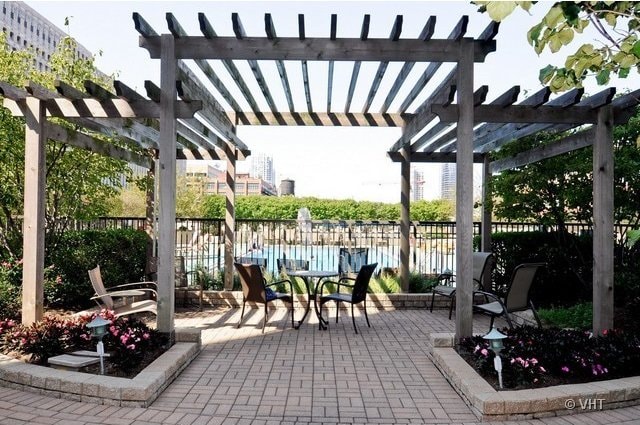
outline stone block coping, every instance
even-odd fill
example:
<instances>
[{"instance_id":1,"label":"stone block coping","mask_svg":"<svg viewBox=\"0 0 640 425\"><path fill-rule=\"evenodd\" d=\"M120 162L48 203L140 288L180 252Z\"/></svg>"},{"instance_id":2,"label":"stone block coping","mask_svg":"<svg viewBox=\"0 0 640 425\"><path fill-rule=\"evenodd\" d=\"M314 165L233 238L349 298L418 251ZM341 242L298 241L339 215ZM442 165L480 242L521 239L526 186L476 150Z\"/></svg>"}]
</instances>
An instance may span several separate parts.
<instances>
[{"instance_id":1,"label":"stone block coping","mask_svg":"<svg viewBox=\"0 0 640 425\"><path fill-rule=\"evenodd\" d=\"M94 364L98 363L100 361L99 358L93 357L77 356L79 355L62 354L62 355L55 356L48 359L48 362L50 366L64 370L78 370L83 367Z\"/></svg>"},{"instance_id":2,"label":"stone block coping","mask_svg":"<svg viewBox=\"0 0 640 425\"><path fill-rule=\"evenodd\" d=\"M199 353L201 348L200 330L189 329L176 329L176 343L164 353L132 379L97 375L51 368L27 363L4 355L0 355L0 385L11 388L34 392L52 397L100 404L129 407L148 407L161 393Z\"/></svg>"},{"instance_id":3,"label":"stone block coping","mask_svg":"<svg viewBox=\"0 0 640 425\"><path fill-rule=\"evenodd\" d=\"M454 334L433 334L430 338L432 345L432 361L479 418L483 420L522 420L594 411L640 404L640 377L632 377L588 383L563 385L534 389L497 391L468 364L453 348Z\"/></svg>"},{"instance_id":4,"label":"stone block coping","mask_svg":"<svg viewBox=\"0 0 640 425\"><path fill-rule=\"evenodd\" d=\"M430 306L432 295L431 293L419 293L413 294L393 293L391 294L379 293L367 294L367 307L382 310L411 309L428 309ZM242 291L203 291L203 304L207 306L242 307ZM196 305L199 303L199 290L190 290L185 294L181 294L176 298L180 300L184 299L187 304ZM450 301L447 297L436 296L434 303L434 309L448 309ZM296 304L300 306L306 305L307 295L298 294L296 297ZM263 305L258 306L252 303L247 303L248 307L264 309ZM285 304L277 303L271 303L269 308L275 308ZM327 308L333 308L334 303L328 303Z\"/></svg>"}]
</instances>

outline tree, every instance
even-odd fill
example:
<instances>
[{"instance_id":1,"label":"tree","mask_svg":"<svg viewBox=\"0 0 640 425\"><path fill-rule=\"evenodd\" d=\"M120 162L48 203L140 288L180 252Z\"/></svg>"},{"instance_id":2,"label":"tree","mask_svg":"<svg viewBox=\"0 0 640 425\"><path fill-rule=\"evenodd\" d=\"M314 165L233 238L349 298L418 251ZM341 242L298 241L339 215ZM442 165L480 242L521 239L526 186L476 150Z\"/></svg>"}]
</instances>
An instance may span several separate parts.
<instances>
[{"instance_id":1,"label":"tree","mask_svg":"<svg viewBox=\"0 0 640 425\"><path fill-rule=\"evenodd\" d=\"M92 218L106 213L108 201L120 190L122 177L131 174L125 162L57 143L48 140L46 148L47 174L47 203L45 212L46 220L45 226L47 246L52 247L60 234L67 228L70 220ZM20 258L22 249L22 226L20 218L23 210L24 176L24 119L11 116L7 109L0 108L0 177L4 183L0 186L0 199L2 203L0 214L0 255ZM80 89L85 79L99 80L92 58L84 60L75 57L77 43L68 36L61 40L50 62L51 72L42 73L33 68L33 51L12 51L7 47L4 37L0 42L0 79L19 87L29 79L54 91L53 82L57 79ZM60 119L49 119L72 130L78 127ZM124 145L121 141L105 137L108 142Z\"/></svg>"},{"instance_id":2,"label":"tree","mask_svg":"<svg viewBox=\"0 0 640 425\"><path fill-rule=\"evenodd\" d=\"M538 55L547 48L554 53L572 42L576 34L580 34L591 25L601 36L600 45L595 46L590 43L582 44L573 54L568 56L563 67L547 66L540 71L539 80L547 85L555 92L581 86L586 77L595 76L597 83L603 86L609 82L611 74L616 74L621 78L627 77L632 68L640 72L640 42L638 31L640 27L640 2L626 1L619 2L611 1L593 1L571 2L567 1L554 3L540 2L541 7L551 5L541 22L531 28L526 37ZM535 2L527 1L476 1L482 12L487 12L494 21L502 21L518 7L528 11Z\"/></svg>"}]
</instances>

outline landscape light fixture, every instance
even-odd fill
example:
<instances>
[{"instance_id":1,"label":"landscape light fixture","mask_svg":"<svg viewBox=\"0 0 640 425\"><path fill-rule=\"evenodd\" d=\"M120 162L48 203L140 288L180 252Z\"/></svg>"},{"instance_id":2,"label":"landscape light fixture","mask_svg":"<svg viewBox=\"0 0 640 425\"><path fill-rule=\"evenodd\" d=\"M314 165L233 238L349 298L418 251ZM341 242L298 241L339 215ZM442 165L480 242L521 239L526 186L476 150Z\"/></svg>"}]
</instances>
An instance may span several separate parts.
<instances>
[{"instance_id":1,"label":"landscape light fixture","mask_svg":"<svg viewBox=\"0 0 640 425\"><path fill-rule=\"evenodd\" d=\"M102 339L107 332L108 326L113 322L106 320L99 316L97 316L85 326L89 328L92 337L98 339L97 347L97 351L100 361L100 369L101 375L104 375L104 347Z\"/></svg>"},{"instance_id":2,"label":"landscape light fixture","mask_svg":"<svg viewBox=\"0 0 640 425\"><path fill-rule=\"evenodd\" d=\"M492 327L491 331L487 334L482 337L490 343L490 349L495 353L494 362L494 367L498 375L499 385L501 389L503 388L502 377L502 363L500 355L499 355L504 346L503 339L508 337L497 330L497 329Z\"/></svg>"}]
</instances>

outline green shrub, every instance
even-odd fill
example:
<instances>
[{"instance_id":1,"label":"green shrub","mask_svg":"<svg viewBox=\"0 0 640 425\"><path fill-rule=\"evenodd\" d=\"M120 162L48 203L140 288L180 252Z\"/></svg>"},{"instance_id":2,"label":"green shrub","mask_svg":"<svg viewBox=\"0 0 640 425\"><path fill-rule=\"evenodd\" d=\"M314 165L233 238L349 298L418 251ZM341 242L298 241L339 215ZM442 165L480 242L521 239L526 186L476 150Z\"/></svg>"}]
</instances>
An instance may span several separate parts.
<instances>
[{"instance_id":1,"label":"green shrub","mask_svg":"<svg viewBox=\"0 0 640 425\"><path fill-rule=\"evenodd\" d=\"M0 320L7 319L16 319L20 316L21 306L22 260L8 259L0 263Z\"/></svg>"},{"instance_id":2,"label":"green shrub","mask_svg":"<svg viewBox=\"0 0 640 425\"><path fill-rule=\"evenodd\" d=\"M498 292L504 292L509 284L513 270L517 265L527 262L543 262L547 265L537 278L532 289L532 298L536 306L541 307L556 305L572 305L579 301L590 299L592 291L592 240L589 235L581 236L551 232L506 232L492 234L492 251L496 258L497 263L492 275L493 289Z\"/></svg>"},{"instance_id":3,"label":"green shrub","mask_svg":"<svg viewBox=\"0 0 640 425\"><path fill-rule=\"evenodd\" d=\"M146 246L148 237L144 232L130 229L110 229L108 230L91 230L66 232L61 238L55 249L47 253L47 261L57 278L45 281L45 302L52 306L70 308L85 308L92 305L90 298L94 293L87 271L100 265L103 279L106 287L144 280L146 256Z\"/></svg>"},{"instance_id":4,"label":"green shrub","mask_svg":"<svg viewBox=\"0 0 640 425\"><path fill-rule=\"evenodd\" d=\"M540 309L539 308L538 313L542 322L545 324L553 327L582 329L584 330L591 329L592 325L593 311L593 306L591 302L574 305L573 307L562 308Z\"/></svg>"}]
</instances>

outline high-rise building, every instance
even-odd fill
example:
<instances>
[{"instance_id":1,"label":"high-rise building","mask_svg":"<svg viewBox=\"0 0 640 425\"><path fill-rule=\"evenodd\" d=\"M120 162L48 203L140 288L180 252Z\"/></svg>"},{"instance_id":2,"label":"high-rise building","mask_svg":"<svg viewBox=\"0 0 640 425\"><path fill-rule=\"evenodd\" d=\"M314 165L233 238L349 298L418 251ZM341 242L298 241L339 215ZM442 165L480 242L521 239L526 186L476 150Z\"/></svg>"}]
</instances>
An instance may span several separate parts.
<instances>
[{"instance_id":1,"label":"high-rise building","mask_svg":"<svg viewBox=\"0 0 640 425\"><path fill-rule=\"evenodd\" d=\"M24 50L31 49L34 54L34 67L40 71L48 71L50 57L55 51L61 39L68 35L43 16L21 1L2 1L2 14L0 14L0 20L7 44L12 50ZM82 59L92 58L91 52L79 43L77 47L76 56Z\"/></svg>"},{"instance_id":2,"label":"high-rise building","mask_svg":"<svg viewBox=\"0 0 640 425\"><path fill-rule=\"evenodd\" d=\"M455 201L456 193L456 163L442 163L441 182L441 198L450 200Z\"/></svg>"},{"instance_id":3,"label":"high-rise building","mask_svg":"<svg viewBox=\"0 0 640 425\"><path fill-rule=\"evenodd\" d=\"M424 200L424 175L423 171L414 168L412 175L411 189L412 191L412 201Z\"/></svg>"},{"instance_id":4,"label":"high-rise building","mask_svg":"<svg viewBox=\"0 0 640 425\"><path fill-rule=\"evenodd\" d=\"M272 157L264 153L256 152L251 155L251 159L250 176L254 178L259 178L270 184L275 187L276 185L276 175Z\"/></svg>"}]
</instances>

